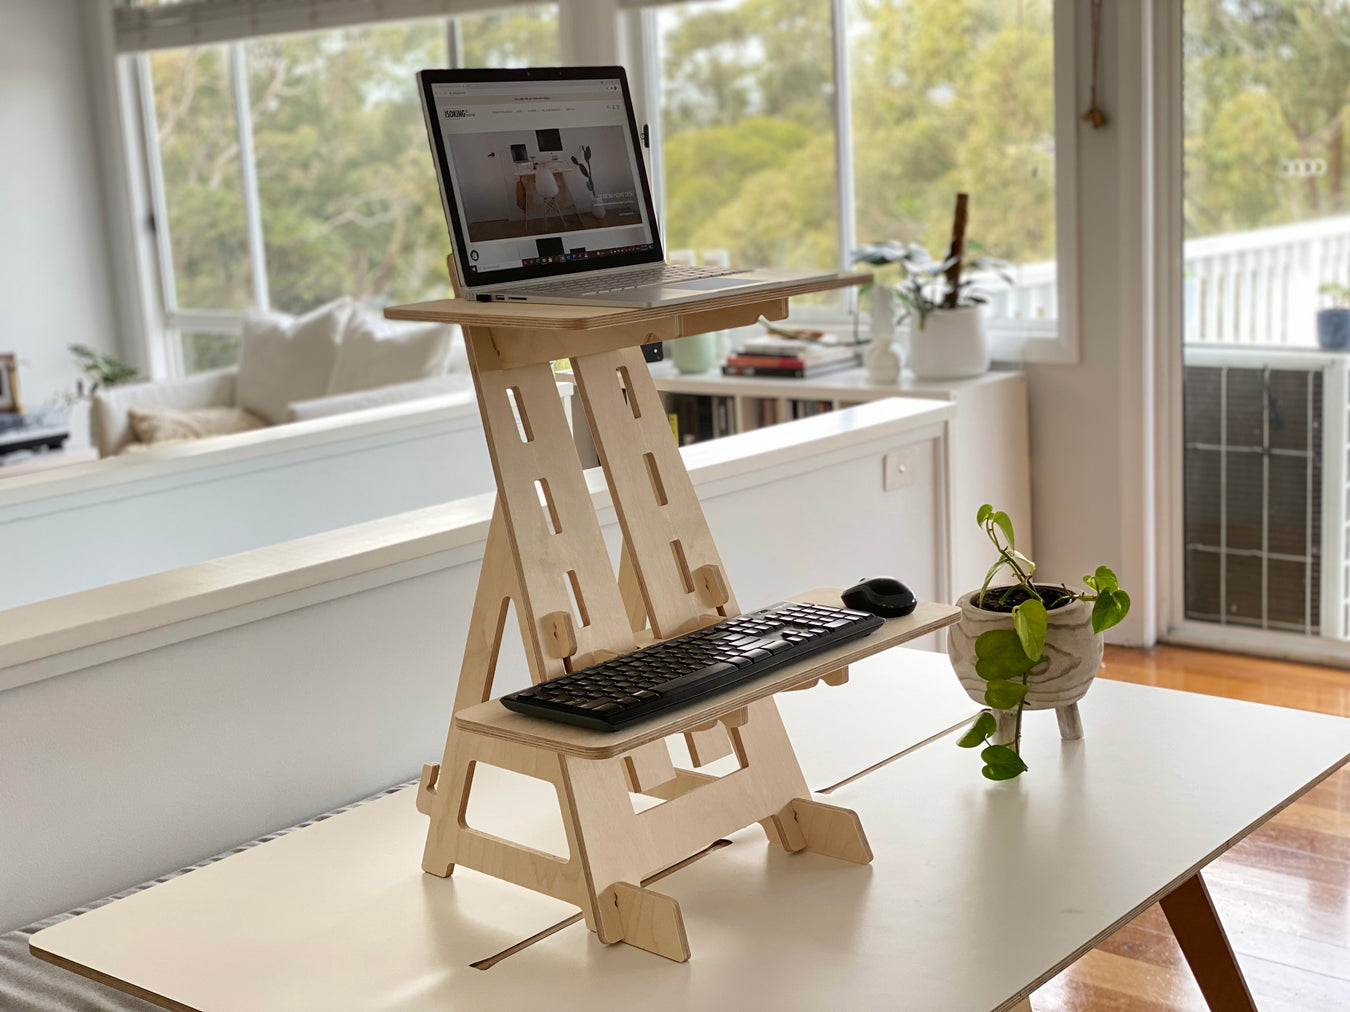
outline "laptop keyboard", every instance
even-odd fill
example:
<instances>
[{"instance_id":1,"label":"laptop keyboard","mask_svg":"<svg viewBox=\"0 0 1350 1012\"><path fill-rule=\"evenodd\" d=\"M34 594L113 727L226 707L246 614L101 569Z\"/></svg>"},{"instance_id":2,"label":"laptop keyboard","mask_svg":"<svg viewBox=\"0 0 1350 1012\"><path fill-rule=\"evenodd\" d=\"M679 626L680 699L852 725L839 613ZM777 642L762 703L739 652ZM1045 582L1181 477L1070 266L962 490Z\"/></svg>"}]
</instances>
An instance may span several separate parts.
<instances>
[{"instance_id":1,"label":"laptop keyboard","mask_svg":"<svg viewBox=\"0 0 1350 1012\"><path fill-rule=\"evenodd\" d=\"M713 278L743 272L736 268L701 267L684 265L663 264L601 277L581 276L560 281L523 287L517 289L531 295L578 296L601 294L680 282L694 279Z\"/></svg>"}]
</instances>

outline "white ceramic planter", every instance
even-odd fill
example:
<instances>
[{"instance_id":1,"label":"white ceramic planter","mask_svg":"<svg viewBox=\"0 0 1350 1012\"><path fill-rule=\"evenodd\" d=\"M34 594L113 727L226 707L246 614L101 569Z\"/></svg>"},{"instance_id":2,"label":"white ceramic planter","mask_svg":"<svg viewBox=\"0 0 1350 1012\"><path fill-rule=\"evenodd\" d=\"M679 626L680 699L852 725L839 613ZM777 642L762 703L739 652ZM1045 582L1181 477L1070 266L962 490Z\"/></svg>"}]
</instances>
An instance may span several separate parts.
<instances>
[{"instance_id":1,"label":"white ceramic planter","mask_svg":"<svg viewBox=\"0 0 1350 1012\"><path fill-rule=\"evenodd\" d=\"M987 340L982 322L981 307L971 306L954 309L940 309L929 312L920 330L918 314L912 314L909 342L909 364L917 379L927 380L945 380L975 377L988 371L990 360Z\"/></svg>"},{"instance_id":2,"label":"white ceramic planter","mask_svg":"<svg viewBox=\"0 0 1350 1012\"><path fill-rule=\"evenodd\" d=\"M1054 709L1058 710L1061 733L1064 738L1082 737L1076 704L1087 692L1101 664L1103 653L1103 637L1093 632L1091 625L1092 604L1075 600L1069 604L1049 611L1045 650L1050 662L1029 675L1030 690L1025 698L1025 709ZM983 706L986 683L976 671L975 640L985 631L1014 628L1011 614L982 610L973 605L977 590L959 598L960 620L949 629L948 654L958 678L970 697ZM1074 593L1081 593L1080 588L1071 588Z\"/></svg>"}]
</instances>

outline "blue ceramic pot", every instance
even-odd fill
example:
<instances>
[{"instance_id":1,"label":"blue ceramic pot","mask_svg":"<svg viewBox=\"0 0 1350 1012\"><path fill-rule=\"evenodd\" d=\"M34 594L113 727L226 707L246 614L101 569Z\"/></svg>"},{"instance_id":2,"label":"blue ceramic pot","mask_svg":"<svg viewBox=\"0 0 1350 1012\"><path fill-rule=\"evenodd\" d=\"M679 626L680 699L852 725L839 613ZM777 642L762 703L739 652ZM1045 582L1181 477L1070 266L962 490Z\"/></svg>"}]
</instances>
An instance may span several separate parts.
<instances>
[{"instance_id":1,"label":"blue ceramic pot","mask_svg":"<svg viewBox=\"0 0 1350 1012\"><path fill-rule=\"evenodd\" d=\"M1329 350L1350 350L1350 308L1333 308L1318 311L1317 316L1318 341L1321 348Z\"/></svg>"}]
</instances>

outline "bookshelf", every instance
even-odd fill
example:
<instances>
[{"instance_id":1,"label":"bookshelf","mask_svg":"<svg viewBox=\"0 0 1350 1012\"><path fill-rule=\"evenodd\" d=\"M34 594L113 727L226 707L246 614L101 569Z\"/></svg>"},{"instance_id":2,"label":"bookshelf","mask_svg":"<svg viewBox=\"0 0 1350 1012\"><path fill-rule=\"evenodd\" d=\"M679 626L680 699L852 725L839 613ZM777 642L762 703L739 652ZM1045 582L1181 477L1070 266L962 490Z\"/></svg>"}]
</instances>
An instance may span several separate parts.
<instances>
[{"instance_id":1,"label":"bookshelf","mask_svg":"<svg viewBox=\"0 0 1350 1012\"><path fill-rule=\"evenodd\" d=\"M874 384L864 368L847 369L805 379L725 376L718 371L681 375L669 361L651 364L650 371L668 414L676 416L680 444L729 435L889 397L910 397L956 403L958 413L951 432L952 499L949 516L955 588L979 587L988 564L987 542L973 520L983 502L993 502L1007 509L1028 543L1027 554L1033 557L1027 393L1025 375L1017 370L995 370L976 378L950 381L919 381L906 372L897 384Z\"/></svg>"}]
</instances>

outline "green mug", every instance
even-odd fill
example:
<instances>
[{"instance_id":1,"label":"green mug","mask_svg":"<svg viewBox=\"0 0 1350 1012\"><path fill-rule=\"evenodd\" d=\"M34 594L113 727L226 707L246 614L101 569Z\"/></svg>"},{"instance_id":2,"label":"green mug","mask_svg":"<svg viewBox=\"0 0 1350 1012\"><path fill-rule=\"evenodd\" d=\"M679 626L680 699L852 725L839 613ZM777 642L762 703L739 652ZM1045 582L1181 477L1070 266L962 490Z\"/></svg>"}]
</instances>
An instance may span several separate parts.
<instances>
[{"instance_id":1,"label":"green mug","mask_svg":"<svg viewBox=\"0 0 1350 1012\"><path fill-rule=\"evenodd\" d=\"M704 373L716 369L720 361L718 333L710 332L672 340L667 343L671 359L679 373Z\"/></svg>"}]
</instances>

